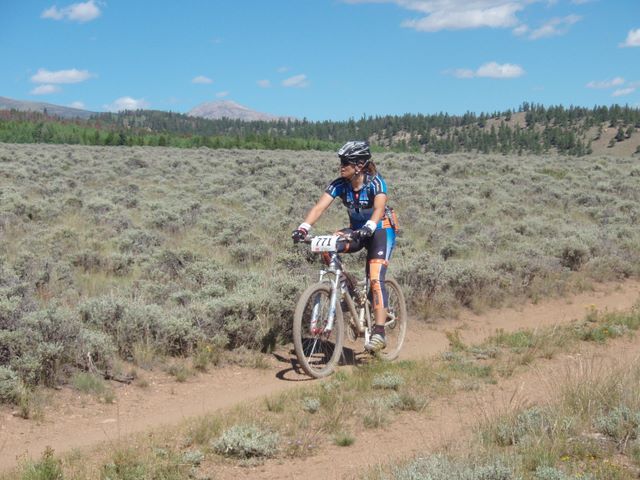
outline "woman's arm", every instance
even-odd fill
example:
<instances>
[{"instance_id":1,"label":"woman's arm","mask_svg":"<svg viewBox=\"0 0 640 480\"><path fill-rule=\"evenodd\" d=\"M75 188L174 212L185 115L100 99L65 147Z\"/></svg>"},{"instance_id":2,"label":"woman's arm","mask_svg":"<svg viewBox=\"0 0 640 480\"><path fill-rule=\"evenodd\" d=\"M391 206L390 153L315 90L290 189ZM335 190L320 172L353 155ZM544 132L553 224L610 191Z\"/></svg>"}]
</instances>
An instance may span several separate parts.
<instances>
[{"instance_id":1,"label":"woman's arm","mask_svg":"<svg viewBox=\"0 0 640 480\"><path fill-rule=\"evenodd\" d=\"M379 194L374 197L374 204L373 208L374 208L370 221L374 222L377 225L382 219L384 217L387 200L387 194Z\"/></svg>"},{"instance_id":2,"label":"woman's arm","mask_svg":"<svg viewBox=\"0 0 640 480\"><path fill-rule=\"evenodd\" d=\"M376 230L378 222L382 219L385 213L385 208L387 200L386 194L379 194L374 197L374 201L373 212L370 218L363 227L355 232L359 237L363 238L367 238L373 235Z\"/></svg>"},{"instance_id":3,"label":"woman's arm","mask_svg":"<svg viewBox=\"0 0 640 480\"><path fill-rule=\"evenodd\" d=\"M305 218L304 223L305 223L311 226L319 219L326 209L330 206L334 199L332 196L327 193L323 193L323 194L318 201L315 206L310 209Z\"/></svg>"}]
</instances>

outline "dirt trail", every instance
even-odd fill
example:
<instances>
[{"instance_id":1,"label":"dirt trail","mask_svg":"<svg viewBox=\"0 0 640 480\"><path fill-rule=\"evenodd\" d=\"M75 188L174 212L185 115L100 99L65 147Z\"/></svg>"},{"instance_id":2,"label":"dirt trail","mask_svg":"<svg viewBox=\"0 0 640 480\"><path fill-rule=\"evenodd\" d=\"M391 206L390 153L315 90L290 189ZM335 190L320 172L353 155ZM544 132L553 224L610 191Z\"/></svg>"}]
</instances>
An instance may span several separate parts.
<instances>
[{"instance_id":1,"label":"dirt trail","mask_svg":"<svg viewBox=\"0 0 640 480\"><path fill-rule=\"evenodd\" d=\"M57 453L117 440L127 435L166 425L174 425L188 418L228 407L243 401L293 388L310 380L292 369L292 354L286 349L271 357L271 368L264 370L230 367L197 376L184 383L177 383L171 377L157 373L147 375L149 387L144 389L129 385L115 384L116 400L113 404L104 404L66 388L49 396L42 421L26 420L14 416L7 408L0 409L0 471L15 466L20 458L38 458L47 446L53 447ZM582 317L591 304L599 310L625 310L630 308L640 296L640 282L628 281L622 284L598 285L595 291L564 298L491 311L478 315L466 312L457 319L441 321L435 324L411 324L401 358L412 359L431 356L448 349L448 342L445 335L446 330L459 329L464 342L476 342L494 333L497 328L508 331L566 322ZM417 448L446 438L459 427L460 408L445 402L441 405L434 404L431 409L438 412L438 418L426 418L425 426L407 419L394 423L393 430L373 434L369 441L366 436L358 438L359 451L367 452L367 443L384 442L385 446L394 445L389 453L409 455ZM320 478L336 478L357 473L370 459L358 459L353 450L331 447L326 453L302 461L286 462L293 469L279 472L279 478L295 478L316 465ZM278 465L270 462L268 466L251 469L226 469L223 475L216 474L216 478L243 476L276 478L272 471ZM326 470L327 458L336 470ZM299 471L294 468L298 463L304 469Z\"/></svg>"},{"instance_id":2,"label":"dirt trail","mask_svg":"<svg viewBox=\"0 0 640 480\"><path fill-rule=\"evenodd\" d=\"M424 412L404 412L384 429L363 430L358 432L355 443L347 448L329 444L323 445L322 451L311 457L267 462L263 465L251 468L222 465L216 465L211 471L201 472L217 479L252 480L277 480L307 478L338 479L357 479L370 470L411 459L416 456L426 456L429 452L442 451L469 453L464 451L466 442L472 440L473 430L484 420L521 408L551 401L558 392L558 386L566 382L567 378L586 371L607 371L608 366L637 363L640 359L640 335L633 338L620 338L603 345L585 343L578 345L578 351L571 354L560 354L551 359L538 359L526 370L507 379L502 379L495 385L485 384L477 391L458 391L452 396L436 399L428 405Z\"/></svg>"}]
</instances>

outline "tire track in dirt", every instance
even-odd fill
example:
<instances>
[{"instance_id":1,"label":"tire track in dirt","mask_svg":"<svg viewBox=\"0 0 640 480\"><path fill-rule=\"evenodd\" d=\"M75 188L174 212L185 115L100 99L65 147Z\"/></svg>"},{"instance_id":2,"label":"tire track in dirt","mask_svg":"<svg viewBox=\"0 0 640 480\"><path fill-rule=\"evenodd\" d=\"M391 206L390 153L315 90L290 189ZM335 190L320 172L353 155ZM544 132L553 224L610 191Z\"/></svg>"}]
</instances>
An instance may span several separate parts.
<instances>
[{"instance_id":1,"label":"tire track in dirt","mask_svg":"<svg viewBox=\"0 0 640 480\"><path fill-rule=\"evenodd\" d=\"M0 409L0 471L14 467L20 458L38 458L48 445L59 454L75 449L94 447L103 442L114 442L131 434L178 424L188 418L230 407L241 402L280 392L311 380L295 371L292 366L293 355L284 348L272 357L270 369L256 370L232 366L215 370L180 383L160 372L146 375L150 387L143 389L129 385L115 384L116 402L107 405L67 388L49 394L48 405L43 409L44 419L40 421L19 419L7 408ZM436 323L412 323L400 358L414 359L432 356L449 348L445 331L459 329L461 338L468 343L478 342L500 329L508 331L567 322L584 316L588 307L593 305L600 310L628 310L640 295L640 281L630 280L624 283L597 285L594 291L559 299L489 311L482 314L462 313L456 320L443 320ZM437 427L425 425L411 435L433 441L448 437L450 423L455 424L456 410L445 404L439 410L436 403L430 408L438 412ZM330 449L306 460L308 466L328 461L339 477L349 470L351 464L362 466L353 456L352 449ZM389 437L391 430L375 433L370 446L386 444L404 444L403 435L396 439ZM371 451L366 439L358 437L358 450ZM246 474L245 469L226 471L232 477ZM404 428L402 419L393 425L393 432ZM325 478L339 478L325 470L321 476ZM249 470L258 478L262 470L258 468ZM332 455L347 455L338 462ZM447 415L451 416L451 422L441 422ZM405 428L414 428L410 421ZM404 453L411 454L411 448Z\"/></svg>"}]
</instances>

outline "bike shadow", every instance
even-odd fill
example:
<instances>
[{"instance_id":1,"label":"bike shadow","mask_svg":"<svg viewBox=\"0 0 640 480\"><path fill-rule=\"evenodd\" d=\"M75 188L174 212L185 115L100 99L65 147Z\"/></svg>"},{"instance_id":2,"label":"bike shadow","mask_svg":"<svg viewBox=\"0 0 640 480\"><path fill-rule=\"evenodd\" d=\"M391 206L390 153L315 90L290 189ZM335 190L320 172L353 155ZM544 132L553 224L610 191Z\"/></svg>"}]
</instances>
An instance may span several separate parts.
<instances>
[{"instance_id":1,"label":"bike shadow","mask_svg":"<svg viewBox=\"0 0 640 480\"><path fill-rule=\"evenodd\" d=\"M306 376L299 363L295 355L295 351L291 349L286 356L278 353L273 353L274 358L279 362L291 365L289 367L278 371L275 376L279 379L285 381L297 382L304 381L314 380L312 377Z\"/></svg>"},{"instance_id":2,"label":"bike shadow","mask_svg":"<svg viewBox=\"0 0 640 480\"><path fill-rule=\"evenodd\" d=\"M309 376L304 372L299 363L293 349L291 349L286 354L276 353L271 354L277 361L289 365L288 367L278 371L275 375L280 380L293 382L310 381L315 379ZM351 348L344 346L340 361L338 366L360 366L364 364L370 356L365 351L359 352Z\"/></svg>"}]
</instances>

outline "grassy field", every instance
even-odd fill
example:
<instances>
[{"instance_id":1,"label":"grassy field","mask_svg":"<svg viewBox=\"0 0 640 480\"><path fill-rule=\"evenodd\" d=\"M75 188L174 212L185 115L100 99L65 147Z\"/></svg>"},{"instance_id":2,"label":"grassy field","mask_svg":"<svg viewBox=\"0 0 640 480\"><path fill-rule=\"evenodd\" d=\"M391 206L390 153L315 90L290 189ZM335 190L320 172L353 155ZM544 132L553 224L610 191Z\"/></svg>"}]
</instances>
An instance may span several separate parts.
<instances>
[{"instance_id":1,"label":"grassy field","mask_svg":"<svg viewBox=\"0 0 640 480\"><path fill-rule=\"evenodd\" d=\"M0 144L0 402L19 403L34 385L64 383L79 372L126 377L120 359L144 368L162 364L167 357L191 357L193 368L205 369L223 360L223 352L239 347L267 351L289 338L292 313L298 292L311 281L317 265L301 246L293 246L288 235L337 173L336 155L320 152L200 150L140 147L97 147ZM582 158L532 156L420 155L385 153L373 158L390 186L390 203L398 212L402 230L389 272L403 283L413 316L431 320L467 307L475 310L587 288L593 282L636 276L640 268L640 182L640 170L631 158L596 157ZM346 224L346 211L336 205L316 229L326 233ZM346 259L352 270L364 266L363 255ZM186 372L176 370L178 380Z\"/></svg>"}]
</instances>

